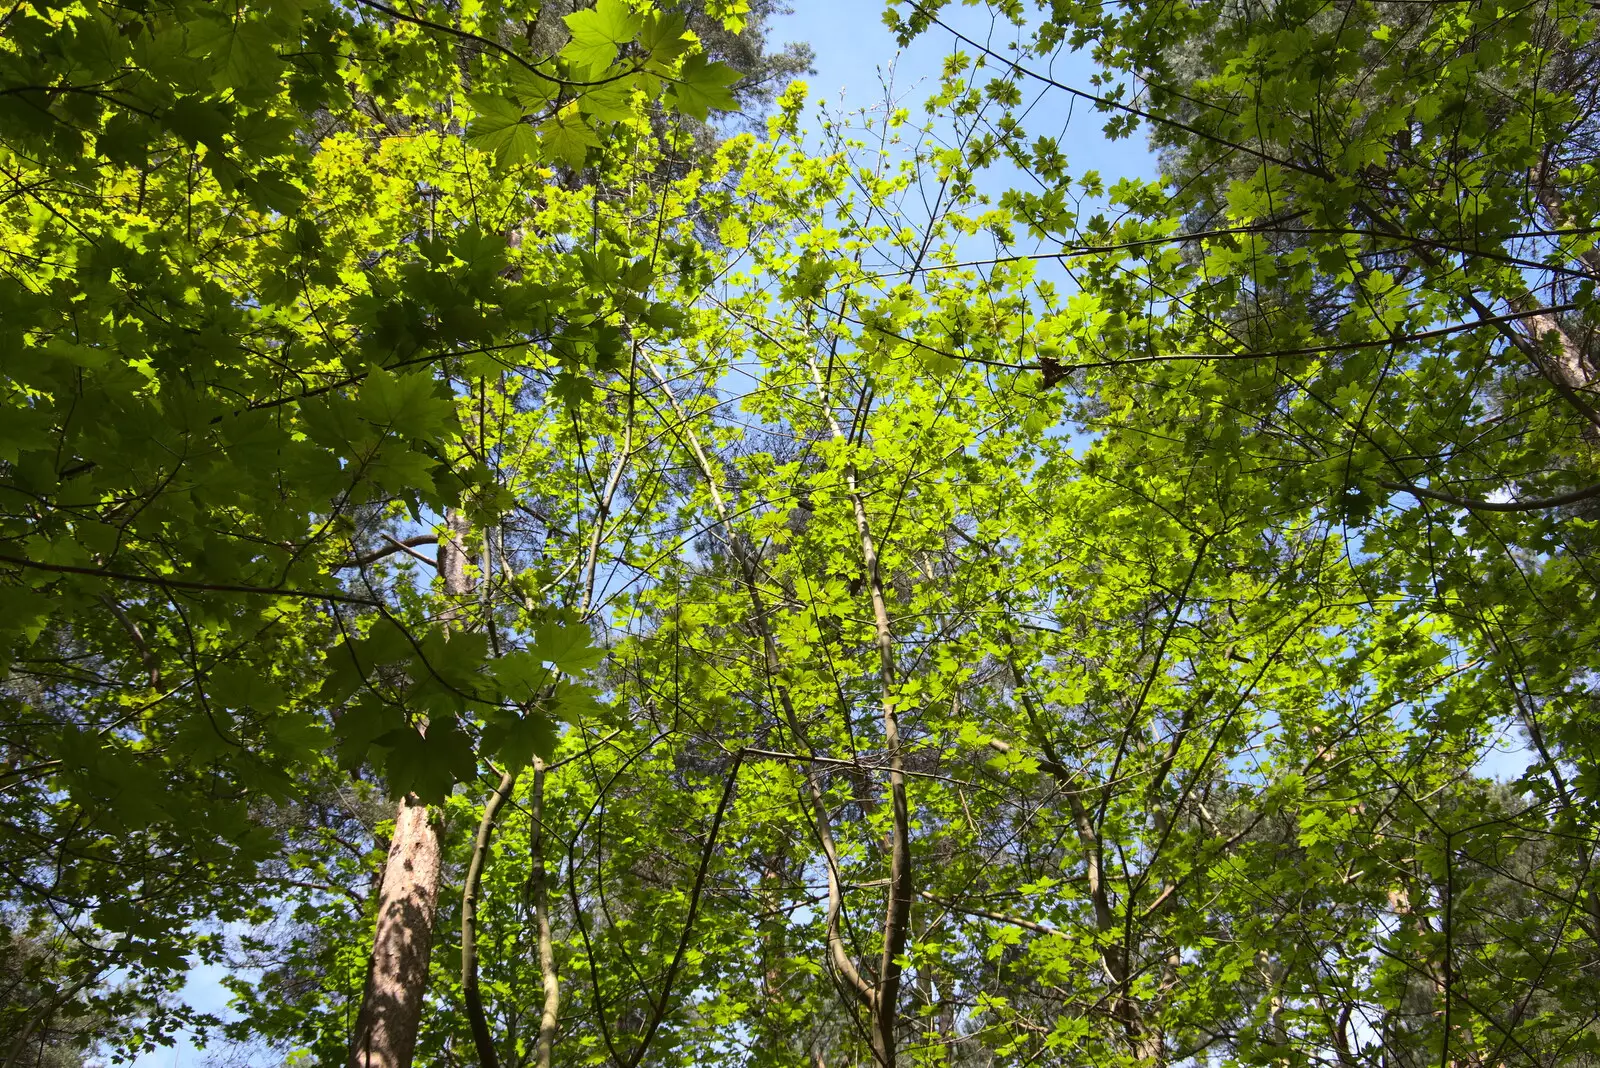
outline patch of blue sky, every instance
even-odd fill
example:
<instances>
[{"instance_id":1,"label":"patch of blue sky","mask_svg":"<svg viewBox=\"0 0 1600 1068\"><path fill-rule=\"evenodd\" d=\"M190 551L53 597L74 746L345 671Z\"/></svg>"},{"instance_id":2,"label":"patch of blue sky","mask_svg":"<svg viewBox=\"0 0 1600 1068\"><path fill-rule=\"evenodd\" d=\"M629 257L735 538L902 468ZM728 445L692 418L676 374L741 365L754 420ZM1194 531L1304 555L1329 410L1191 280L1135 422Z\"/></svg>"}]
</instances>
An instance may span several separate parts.
<instances>
[{"instance_id":1,"label":"patch of blue sky","mask_svg":"<svg viewBox=\"0 0 1600 1068\"><path fill-rule=\"evenodd\" d=\"M133 1068L195 1068L209 1063L214 1054L225 1054L216 1061L225 1061L232 1068L264 1068L282 1063L282 1057L265 1046L221 1044L214 1038L210 1049L201 1048L199 1036L186 1031L179 1031L174 1045L158 1047L135 1058L132 1063ZM238 973L221 964L194 963L176 997L198 1012L211 1015L224 1022L237 1018L230 1008L232 994L222 983L229 976L247 978L253 981L260 978L256 973Z\"/></svg>"},{"instance_id":2,"label":"patch of blue sky","mask_svg":"<svg viewBox=\"0 0 1600 1068\"><path fill-rule=\"evenodd\" d=\"M772 43L799 40L813 44L815 59L801 142L811 149L838 150L840 138L859 142L847 165L883 172L934 149L961 146L973 137L993 133L997 104L973 117L931 117L924 103L940 89L941 75L953 53L984 61L983 69L968 67L966 75L976 88L1007 73L1017 43L1031 35L1032 26L1017 28L983 6L952 5L941 13L942 21L902 50L882 18L883 8L874 2L826 1L800 4L792 14L777 19L768 34ZM1097 68L1087 53L1065 50L1026 62L1031 75L1017 75L1021 114L1033 134L1054 138L1075 178L1094 171L1108 188L1120 179L1151 180L1158 175L1157 161L1142 131L1114 140L1104 134L1106 116L1072 92L1092 89ZM1034 283L1049 282L1061 296L1078 290L1068 261L1058 255L1074 243L1073 232L1038 237L1017 226L1007 242L985 229L947 242L958 264L927 261L917 248L890 241L863 252L861 266L874 275L883 294L902 282L926 290L929 269L963 268L985 275L1011 270L1016 259L1031 260ZM892 231L909 230L919 241L950 203L942 182L916 180L896 198L875 208L876 221ZM1037 179L999 154L972 176L980 200L996 206L1005 190L1045 191ZM763 388L760 367L736 362L715 385L721 402L730 405ZM1108 195L1080 192L1071 206L1081 221L1095 214L1113 214ZM1081 451L1092 438L1082 428L1062 426L1054 433ZM887 116L902 108L909 120L890 137L885 127ZM858 186L851 213L861 215L863 198ZM1043 309L1035 288L1027 315Z\"/></svg>"}]
</instances>

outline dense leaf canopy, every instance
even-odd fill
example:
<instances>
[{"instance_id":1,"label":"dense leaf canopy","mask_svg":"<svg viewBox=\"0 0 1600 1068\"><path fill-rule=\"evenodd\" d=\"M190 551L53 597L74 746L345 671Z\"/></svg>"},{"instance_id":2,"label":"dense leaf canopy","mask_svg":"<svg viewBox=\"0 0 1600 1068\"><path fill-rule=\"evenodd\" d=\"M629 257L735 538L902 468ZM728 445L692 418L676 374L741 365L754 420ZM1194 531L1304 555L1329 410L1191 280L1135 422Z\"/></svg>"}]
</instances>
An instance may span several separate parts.
<instances>
[{"instance_id":1,"label":"dense leaf canopy","mask_svg":"<svg viewBox=\"0 0 1600 1068\"><path fill-rule=\"evenodd\" d=\"M136 1056L189 1027L236 1054L297 1064L560 1065L1580 1065L1600 1063L1595 529L1600 518L1595 11L1577 0L1427 2L891 5L885 18L907 44L950 49L931 95L850 113L807 110L804 49L768 50L765 5L455 3L20 0L0 16L0 1047L5 1067ZM1108 180L1070 157L1085 122L1159 150L1160 178ZM196 961L230 968L231 1018L195 1013L176 993Z\"/></svg>"}]
</instances>

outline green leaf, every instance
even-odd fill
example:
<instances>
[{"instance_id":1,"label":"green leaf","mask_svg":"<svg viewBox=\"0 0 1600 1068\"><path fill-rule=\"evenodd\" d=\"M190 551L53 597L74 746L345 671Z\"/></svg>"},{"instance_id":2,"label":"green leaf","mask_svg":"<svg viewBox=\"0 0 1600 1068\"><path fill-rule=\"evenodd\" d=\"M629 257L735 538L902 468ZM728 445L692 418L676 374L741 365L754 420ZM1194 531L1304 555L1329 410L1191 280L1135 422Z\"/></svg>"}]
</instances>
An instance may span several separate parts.
<instances>
[{"instance_id":1,"label":"green leaf","mask_svg":"<svg viewBox=\"0 0 1600 1068\"><path fill-rule=\"evenodd\" d=\"M256 111L240 120L233 132L234 139L240 149L248 156L259 160L281 155L293 149L295 136L298 131L298 123L289 117L273 115L264 111Z\"/></svg>"},{"instance_id":2,"label":"green leaf","mask_svg":"<svg viewBox=\"0 0 1600 1068\"><path fill-rule=\"evenodd\" d=\"M238 743L228 735L233 729L232 717L225 710L217 709L208 714L196 714L188 717L180 723L172 738L174 748L188 760L200 765L210 764L238 749Z\"/></svg>"},{"instance_id":3,"label":"green leaf","mask_svg":"<svg viewBox=\"0 0 1600 1068\"><path fill-rule=\"evenodd\" d=\"M577 373L569 369L563 369L556 377L550 388L551 395L565 406L569 411L578 412L593 399L594 385L588 376Z\"/></svg>"},{"instance_id":4,"label":"green leaf","mask_svg":"<svg viewBox=\"0 0 1600 1068\"><path fill-rule=\"evenodd\" d=\"M273 87L287 66L275 50L276 36L260 23L249 21L232 22L207 18L189 24L189 49L191 54L207 59L215 66L214 83L220 89L261 90Z\"/></svg>"},{"instance_id":5,"label":"green leaf","mask_svg":"<svg viewBox=\"0 0 1600 1068\"><path fill-rule=\"evenodd\" d=\"M283 215L291 215L304 202L305 194L281 173L270 171L263 171L241 182L239 187L255 205L265 210L275 211Z\"/></svg>"},{"instance_id":6,"label":"green leaf","mask_svg":"<svg viewBox=\"0 0 1600 1068\"><path fill-rule=\"evenodd\" d=\"M501 690L507 698L520 703L533 702L552 678L552 670L545 666L545 658L542 653L530 651L515 651L504 654L490 662L488 669L491 676L500 684Z\"/></svg>"},{"instance_id":7,"label":"green leaf","mask_svg":"<svg viewBox=\"0 0 1600 1068\"><path fill-rule=\"evenodd\" d=\"M709 62L702 53L687 57L671 89L678 111L697 119L705 121L710 110L737 110L738 103L730 88L743 76L737 70L721 62Z\"/></svg>"},{"instance_id":8,"label":"green leaf","mask_svg":"<svg viewBox=\"0 0 1600 1068\"><path fill-rule=\"evenodd\" d=\"M358 411L367 421L392 433L408 438L431 439L441 434L456 421L455 409L452 402L438 394L435 379L426 372L414 372L396 375L378 366L369 371L358 398Z\"/></svg>"},{"instance_id":9,"label":"green leaf","mask_svg":"<svg viewBox=\"0 0 1600 1068\"><path fill-rule=\"evenodd\" d=\"M565 106L554 116L542 123L538 128L541 147L548 158L561 162L574 171L583 169L589 149L600 147L601 141L579 112L577 105L573 103Z\"/></svg>"},{"instance_id":10,"label":"green leaf","mask_svg":"<svg viewBox=\"0 0 1600 1068\"><path fill-rule=\"evenodd\" d=\"M553 755L558 740L553 721L541 708L517 714L505 712L493 718L485 727L483 734L483 746L486 754L517 767L525 766L534 754L547 759Z\"/></svg>"},{"instance_id":11,"label":"green leaf","mask_svg":"<svg viewBox=\"0 0 1600 1068\"><path fill-rule=\"evenodd\" d=\"M96 150L115 163L127 165L138 165L146 158L150 142L159 132L155 125L142 117L125 114L113 115L96 137Z\"/></svg>"},{"instance_id":12,"label":"green leaf","mask_svg":"<svg viewBox=\"0 0 1600 1068\"><path fill-rule=\"evenodd\" d=\"M671 65L690 48L694 41L685 33L686 21L682 14L675 12L650 12L644 19L639 43L649 52L651 68L663 72L670 70Z\"/></svg>"},{"instance_id":13,"label":"green leaf","mask_svg":"<svg viewBox=\"0 0 1600 1068\"><path fill-rule=\"evenodd\" d=\"M514 65L508 75L513 97L520 106L529 111L536 111L545 107L559 96L561 87L560 83L519 65Z\"/></svg>"},{"instance_id":14,"label":"green leaf","mask_svg":"<svg viewBox=\"0 0 1600 1068\"><path fill-rule=\"evenodd\" d=\"M416 647L406 629L392 617L385 615L374 621L365 637L355 644L356 658L362 670L368 673L377 666L404 662L408 664L415 654Z\"/></svg>"},{"instance_id":15,"label":"green leaf","mask_svg":"<svg viewBox=\"0 0 1600 1068\"><path fill-rule=\"evenodd\" d=\"M482 151L493 152L501 166L538 156L539 141L518 103L503 96L476 94L468 97L477 115L468 128L468 144Z\"/></svg>"},{"instance_id":16,"label":"green leaf","mask_svg":"<svg viewBox=\"0 0 1600 1068\"><path fill-rule=\"evenodd\" d=\"M628 288L637 292L643 292L648 289L655 277L655 265L652 258L647 255L636 259L630 264L623 276L623 282Z\"/></svg>"},{"instance_id":17,"label":"green leaf","mask_svg":"<svg viewBox=\"0 0 1600 1068\"><path fill-rule=\"evenodd\" d=\"M425 735L409 726L388 733L375 740L375 744L385 750L384 759L387 782L394 797L412 793L428 804L442 803L456 783L470 778L476 770L476 759L470 742L451 720L442 718L430 722Z\"/></svg>"},{"instance_id":18,"label":"green leaf","mask_svg":"<svg viewBox=\"0 0 1600 1068\"><path fill-rule=\"evenodd\" d=\"M220 105L214 102L194 97L185 97L177 101L161 115L162 122L177 135L192 144L204 144L219 151L223 149L223 135L229 124L229 117Z\"/></svg>"},{"instance_id":19,"label":"green leaf","mask_svg":"<svg viewBox=\"0 0 1600 1068\"><path fill-rule=\"evenodd\" d=\"M574 67L594 72L604 71L615 60L620 46L632 40L640 31L642 20L624 0L598 0L595 8L566 15L563 20L571 33L571 39L559 54Z\"/></svg>"},{"instance_id":20,"label":"green leaf","mask_svg":"<svg viewBox=\"0 0 1600 1068\"><path fill-rule=\"evenodd\" d=\"M536 628L533 638L533 652L565 673L576 673L592 668L604 660L608 650L592 645L592 635L587 627L579 624L548 623Z\"/></svg>"},{"instance_id":21,"label":"green leaf","mask_svg":"<svg viewBox=\"0 0 1600 1068\"><path fill-rule=\"evenodd\" d=\"M337 717L333 730L340 766L349 769L357 768L365 761L370 748L376 740L396 732L410 730L400 709L369 692L362 695L359 701Z\"/></svg>"},{"instance_id":22,"label":"green leaf","mask_svg":"<svg viewBox=\"0 0 1600 1068\"><path fill-rule=\"evenodd\" d=\"M0 586L0 635L20 634L27 642L37 638L55 611L63 606L57 597L25 588L13 586Z\"/></svg>"},{"instance_id":23,"label":"green leaf","mask_svg":"<svg viewBox=\"0 0 1600 1068\"><path fill-rule=\"evenodd\" d=\"M250 708L262 712L276 711L288 704L288 696L284 688L265 676L259 667L247 664L225 664L213 669L206 678L206 691L212 699L232 709Z\"/></svg>"},{"instance_id":24,"label":"green leaf","mask_svg":"<svg viewBox=\"0 0 1600 1068\"><path fill-rule=\"evenodd\" d=\"M329 738L329 733L325 726L310 713L303 710L289 710L270 720L268 726L280 754L296 757L309 755L322 749Z\"/></svg>"},{"instance_id":25,"label":"green leaf","mask_svg":"<svg viewBox=\"0 0 1600 1068\"><path fill-rule=\"evenodd\" d=\"M576 723L591 721L607 711L592 688L563 679L558 683L550 705L550 710L553 715L567 722Z\"/></svg>"},{"instance_id":26,"label":"green leaf","mask_svg":"<svg viewBox=\"0 0 1600 1068\"><path fill-rule=\"evenodd\" d=\"M594 121L626 121L634 115L633 90L630 78L618 80L587 89L578 97L579 110Z\"/></svg>"}]
</instances>

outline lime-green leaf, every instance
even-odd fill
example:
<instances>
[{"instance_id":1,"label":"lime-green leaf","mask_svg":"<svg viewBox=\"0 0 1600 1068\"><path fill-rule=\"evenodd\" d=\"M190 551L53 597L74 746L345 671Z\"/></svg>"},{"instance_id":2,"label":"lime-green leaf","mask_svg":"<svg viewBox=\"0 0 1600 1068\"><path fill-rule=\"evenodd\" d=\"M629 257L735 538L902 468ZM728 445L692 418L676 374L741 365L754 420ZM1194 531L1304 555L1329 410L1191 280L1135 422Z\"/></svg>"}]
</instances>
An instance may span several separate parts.
<instances>
[{"instance_id":1,"label":"lime-green leaf","mask_svg":"<svg viewBox=\"0 0 1600 1068\"><path fill-rule=\"evenodd\" d=\"M560 54L575 67L599 72L610 66L615 59L621 45L632 40L639 31L642 20L624 0L600 0L593 9L575 12L563 17L572 37Z\"/></svg>"},{"instance_id":2,"label":"lime-green leaf","mask_svg":"<svg viewBox=\"0 0 1600 1068\"><path fill-rule=\"evenodd\" d=\"M652 68L665 70L688 50L693 41L685 33L686 23L684 15L674 12L653 12L645 17L640 35L640 43L649 53Z\"/></svg>"},{"instance_id":3,"label":"lime-green leaf","mask_svg":"<svg viewBox=\"0 0 1600 1068\"><path fill-rule=\"evenodd\" d=\"M518 104L530 111L536 111L545 107L559 96L561 87L559 83L538 73L515 65L508 75L513 97ZM487 99L504 99L491 97Z\"/></svg>"},{"instance_id":4,"label":"lime-green leaf","mask_svg":"<svg viewBox=\"0 0 1600 1068\"><path fill-rule=\"evenodd\" d=\"M573 170L578 170L583 167L589 149L599 147L601 142L593 130L579 113L575 104L569 104L556 115L539 126L539 139L545 154L552 160L560 161Z\"/></svg>"},{"instance_id":5,"label":"lime-green leaf","mask_svg":"<svg viewBox=\"0 0 1600 1068\"><path fill-rule=\"evenodd\" d=\"M605 707L591 687L562 680L557 686L550 705L551 714L569 723L580 723L605 713Z\"/></svg>"},{"instance_id":6,"label":"lime-green leaf","mask_svg":"<svg viewBox=\"0 0 1600 1068\"><path fill-rule=\"evenodd\" d=\"M633 89L630 79L621 79L585 90L577 101L582 113L596 121L625 121L633 115Z\"/></svg>"},{"instance_id":7,"label":"lime-green leaf","mask_svg":"<svg viewBox=\"0 0 1600 1068\"><path fill-rule=\"evenodd\" d=\"M468 130L468 144L483 151L493 152L502 165L518 162L523 159L538 156L539 141L533 130L526 122L522 108L514 101L502 96L478 94L468 98L478 116L471 123Z\"/></svg>"}]
</instances>

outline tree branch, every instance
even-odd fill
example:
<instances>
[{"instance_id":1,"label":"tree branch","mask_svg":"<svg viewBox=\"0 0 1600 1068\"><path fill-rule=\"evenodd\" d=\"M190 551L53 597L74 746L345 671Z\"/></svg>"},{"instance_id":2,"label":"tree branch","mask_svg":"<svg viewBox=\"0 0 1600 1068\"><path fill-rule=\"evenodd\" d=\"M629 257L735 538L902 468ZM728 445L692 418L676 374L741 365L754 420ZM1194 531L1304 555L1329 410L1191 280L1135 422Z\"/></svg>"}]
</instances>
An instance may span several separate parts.
<instances>
[{"instance_id":1,"label":"tree branch","mask_svg":"<svg viewBox=\"0 0 1600 1068\"><path fill-rule=\"evenodd\" d=\"M398 539L386 533L382 535L390 544L385 547L358 557L351 558L334 565L333 570L338 570L365 566L399 552L404 552L432 567L436 567L438 563L435 559L414 551L414 547L438 543L437 535L421 535L404 539Z\"/></svg>"},{"instance_id":2,"label":"tree branch","mask_svg":"<svg viewBox=\"0 0 1600 1068\"><path fill-rule=\"evenodd\" d=\"M104 569L45 563L0 553L0 562L34 570L137 583L165 588L201 592L236 593L322 600L368 607L379 607L378 603L369 599L335 592L263 587L224 583L211 583L149 575L140 575Z\"/></svg>"},{"instance_id":3,"label":"tree branch","mask_svg":"<svg viewBox=\"0 0 1600 1068\"><path fill-rule=\"evenodd\" d=\"M845 950L841 927L843 901L838 850L832 832L826 800L814 771L808 765L804 779L813 809L818 840L824 852L828 890L828 907L826 921L829 960L870 1014L876 993ZM798 745L812 749L797 716L789 689L777 677L781 661L752 563L740 554L740 574L752 606L753 619L761 637L768 672L789 729ZM732 519L707 456L685 412L665 378L648 354L640 351L644 367L663 392L680 422L681 435L706 481L714 512L725 529Z\"/></svg>"},{"instance_id":4,"label":"tree branch","mask_svg":"<svg viewBox=\"0 0 1600 1068\"><path fill-rule=\"evenodd\" d=\"M854 463L845 464L844 473L862 554L863 568L874 616L875 640L879 655L879 680L882 715L889 766L889 802L891 814L890 884L885 914L873 1036L880 1063L886 1068L894 1068L896 1060L895 1029L903 956L909 932L912 897L912 879L908 799L899 732L899 711L894 698L896 670L893 640L877 547L869 522ZM826 383L814 357L806 359L835 443L848 444L848 438L833 412Z\"/></svg>"},{"instance_id":5,"label":"tree branch","mask_svg":"<svg viewBox=\"0 0 1600 1068\"><path fill-rule=\"evenodd\" d=\"M1600 496L1600 484L1596 484L1549 497L1501 502L1460 497L1408 483L1379 481L1378 485L1389 490L1408 493L1416 497L1434 500L1475 511L1496 512L1505 513L1537 510L1560 507Z\"/></svg>"},{"instance_id":6,"label":"tree branch","mask_svg":"<svg viewBox=\"0 0 1600 1068\"><path fill-rule=\"evenodd\" d=\"M529 888L533 896L538 943L538 958L543 994L543 1003L534 1060L535 1068L551 1068L553 1046L557 1027L560 999L559 978L555 967L543 852L544 834L544 792L547 768L542 760L536 756L533 762L534 772L529 850L531 855Z\"/></svg>"},{"instance_id":7,"label":"tree branch","mask_svg":"<svg viewBox=\"0 0 1600 1068\"><path fill-rule=\"evenodd\" d=\"M673 958L668 967L663 982L662 990L644 1034L629 1063L629 1068L639 1068L667 1010L672 987L686 951L693 927L718 833L728 805L731 801L744 754L741 750L736 754L711 825L692 888L688 911Z\"/></svg>"}]
</instances>

